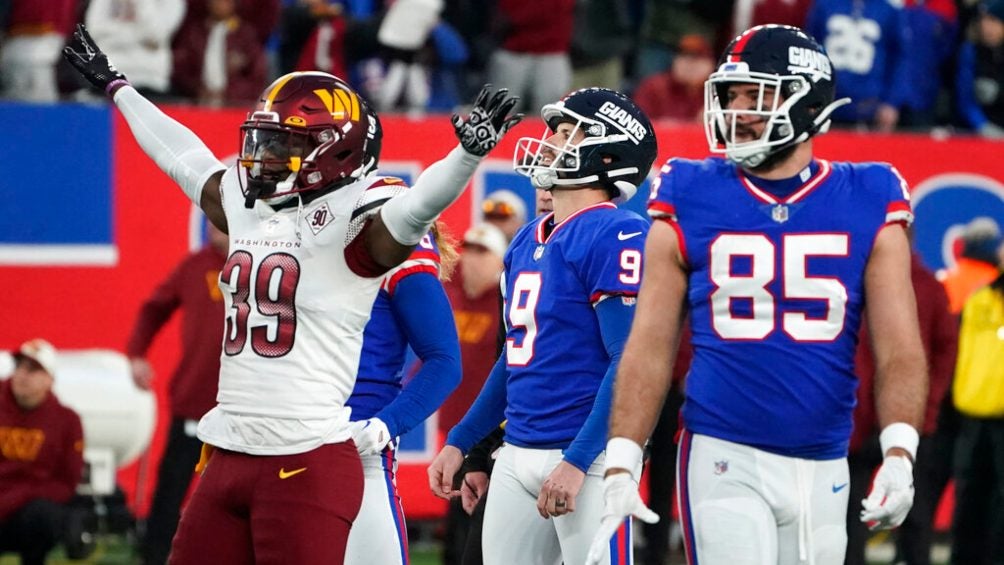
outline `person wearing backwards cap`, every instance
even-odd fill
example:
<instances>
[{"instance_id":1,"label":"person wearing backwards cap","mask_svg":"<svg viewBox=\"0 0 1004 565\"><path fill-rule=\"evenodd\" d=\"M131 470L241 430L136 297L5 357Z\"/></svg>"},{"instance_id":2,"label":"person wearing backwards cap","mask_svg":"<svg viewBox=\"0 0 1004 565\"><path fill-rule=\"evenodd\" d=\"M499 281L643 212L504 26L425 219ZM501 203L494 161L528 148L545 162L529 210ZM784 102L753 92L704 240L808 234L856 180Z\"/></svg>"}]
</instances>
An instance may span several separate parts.
<instances>
[{"instance_id":1,"label":"person wearing backwards cap","mask_svg":"<svg viewBox=\"0 0 1004 565\"><path fill-rule=\"evenodd\" d=\"M74 494L83 468L83 436L80 418L73 410L62 405L52 392L56 363L56 352L52 345L41 339L34 339L24 343L14 355L15 368L9 379L0 381L0 486L0 554L10 551L19 553L22 565L44 564L46 555L62 538L67 504Z\"/></svg>"}]
</instances>

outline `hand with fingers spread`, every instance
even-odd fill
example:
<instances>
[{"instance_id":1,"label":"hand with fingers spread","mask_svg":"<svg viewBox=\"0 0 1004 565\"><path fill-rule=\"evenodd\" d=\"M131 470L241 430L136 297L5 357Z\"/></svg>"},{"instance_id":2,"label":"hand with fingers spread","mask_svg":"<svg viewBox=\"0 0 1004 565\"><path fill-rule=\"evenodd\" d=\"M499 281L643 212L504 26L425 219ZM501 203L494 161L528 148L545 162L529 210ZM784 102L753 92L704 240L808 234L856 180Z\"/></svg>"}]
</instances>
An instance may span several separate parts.
<instances>
[{"instance_id":1,"label":"hand with fingers spread","mask_svg":"<svg viewBox=\"0 0 1004 565\"><path fill-rule=\"evenodd\" d=\"M99 49L83 24L78 24L69 42L63 50L63 56L83 77L96 87L111 96L120 88L129 84L125 76L115 68L106 55Z\"/></svg>"},{"instance_id":2,"label":"hand with fingers spread","mask_svg":"<svg viewBox=\"0 0 1004 565\"><path fill-rule=\"evenodd\" d=\"M576 498L585 480L585 473L563 459L544 481L538 496L537 505L538 511L543 518L558 517L575 511Z\"/></svg>"},{"instance_id":3,"label":"hand with fingers spread","mask_svg":"<svg viewBox=\"0 0 1004 565\"><path fill-rule=\"evenodd\" d=\"M913 504L914 492L912 468L912 462L906 456L887 456L875 476L870 493L862 502L861 521L867 524L870 530L880 530L896 528L903 523Z\"/></svg>"},{"instance_id":4,"label":"hand with fingers spread","mask_svg":"<svg viewBox=\"0 0 1004 565\"><path fill-rule=\"evenodd\" d=\"M461 494L453 488L454 477L461 467L464 459L463 453L456 447L451 445L445 445L427 469L430 489L434 495L447 500Z\"/></svg>"},{"instance_id":5,"label":"hand with fingers spread","mask_svg":"<svg viewBox=\"0 0 1004 565\"><path fill-rule=\"evenodd\" d=\"M633 516L648 524L656 524L660 517L645 505L638 492L638 484L628 472L609 475L604 479L604 514L589 550L586 565L598 565L603 561L611 538L627 517Z\"/></svg>"},{"instance_id":6,"label":"hand with fingers spread","mask_svg":"<svg viewBox=\"0 0 1004 565\"><path fill-rule=\"evenodd\" d=\"M519 101L519 97L507 97L508 89L500 88L494 95L490 95L490 85L485 85L474 102L469 116L465 119L454 113L451 120L458 138L466 151L475 156L483 156L490 152L505 134L505 133L525 117L522 113L510 114Z\"/></svg>"},{"instance_id":7,"label":"hand with fingers spread","mask_svg":"<svg viewBox=\"0 0 1004 565\"><path fill-rule=\"evenodd\" d=\"M472 514L479 501L487 492L489 481L488 473L481 471L471 471L464 475L461 491L462 507L467 514Z\"/></svg>"}]
</instances>

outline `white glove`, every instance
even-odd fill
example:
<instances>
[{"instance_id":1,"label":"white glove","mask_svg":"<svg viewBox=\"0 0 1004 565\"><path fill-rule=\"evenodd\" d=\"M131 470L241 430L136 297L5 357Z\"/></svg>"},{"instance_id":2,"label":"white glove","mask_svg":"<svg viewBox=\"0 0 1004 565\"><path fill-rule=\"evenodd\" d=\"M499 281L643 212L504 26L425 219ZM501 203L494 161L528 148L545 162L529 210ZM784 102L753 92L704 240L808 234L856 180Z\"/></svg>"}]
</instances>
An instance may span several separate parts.
<instances>
[{"instance_id":1,"label":"white glove","mask_svg":"<svg viewBox=\"0 0 1004 565\"><path fill-rule=\"evenodd\" d=\"M391 442L392 438L386 425L383 421L378 418L370 418L370 419L354 422L352 424L352 438L357 448L358 453L363 456L368 455L378 454Z\"/></svg>"},{"instance_id":2,"label":"white glove","mask_svg":"<svg viewBox=\"0 0 1004 565\"><path fill-rule=\"evenodd\" d=\"M890 456L885 458L874 479L869 496L862 501L861 521L867 524L870 530L895 528L902 524L913 504L914 491L912 470L913 466L910 460L903 456Z\"/></svg>"},{"instance_id":3,"label":"white glove","mask_svg":"<svg viewBox=\"0 0 1004 565\"><path fill-rule=\"evenodd\" d=\"M638 490L638 483L634 481L629 473L618 473L605 477L604 482L604 512L599 528L594 536L586 561L586 565L598 565L606 556L610 540L620 526L628 516L634 516L646 523L653 524L659 522L659 516L647 507L641 499Z\"/></svg>"}]
</instances>

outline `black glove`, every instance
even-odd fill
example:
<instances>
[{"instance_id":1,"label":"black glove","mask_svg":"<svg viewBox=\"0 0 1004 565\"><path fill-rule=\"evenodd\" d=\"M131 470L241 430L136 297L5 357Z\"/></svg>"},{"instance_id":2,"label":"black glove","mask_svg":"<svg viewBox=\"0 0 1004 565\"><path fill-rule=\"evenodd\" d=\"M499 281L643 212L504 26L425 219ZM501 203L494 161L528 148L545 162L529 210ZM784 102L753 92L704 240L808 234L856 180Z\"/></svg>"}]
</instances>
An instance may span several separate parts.
<instances>
[{"instance_id":1,"label":"black glove","mask_svg":"<svg viewBox=\"0 0 1004 565\"><path fill-rule=\"evenodd\" d=\"M494 95L489 98L491 85L485 85L474 102L469 117L465 120L457 114L452 115L451 120L460 143L468 153L478 156L484 156L494 147L506 132L523 118L524 114L520 113L509 116L509 112L514 108L519 101L519 97L507 97L508 90L504 88L499 89Z\"/></svg>"},{"instance_id":2,"label":"black glove","mask_svg":"<svg viewBox=\"0 0 1004 565\"><path fill-rule=\"evenodd\" d=\"M86 79L96 87L110 96L120 87L128 84L126 77L114 67L107 57L96 45L83 24L77 24L76 29L71 39L63 51L64 58Z\"/></svg>"}]
</instances>

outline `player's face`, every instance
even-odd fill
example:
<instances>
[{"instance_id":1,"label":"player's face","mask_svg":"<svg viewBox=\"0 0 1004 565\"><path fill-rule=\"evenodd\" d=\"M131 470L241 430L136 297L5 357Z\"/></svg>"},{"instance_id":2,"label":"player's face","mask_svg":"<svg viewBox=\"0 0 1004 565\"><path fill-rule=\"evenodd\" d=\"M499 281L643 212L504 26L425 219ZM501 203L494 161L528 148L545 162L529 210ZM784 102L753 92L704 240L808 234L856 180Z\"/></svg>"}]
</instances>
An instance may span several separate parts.
<instances>
[{"instance_id":1,"label":"player's face","mask_svg":"<svg viewBox=\"0 0 1004 565\"><path fill-rule=\"evenodd\" d=\"M735 120L735 141L739 143L757 140L763 133L767 121L763 114L756 114L751 112L769 112L775 107L775 88L754 83L736 83L728 86L726 105L725 109L732 110L749 111L750 113L740 112L732 114L730 119Z\"/></svg>"},{"instance_id":2,"label":"player's face","mask_svg":"<svg viewBox=\"0 0 1004 565\"><path fill-rule=\"evenodd\" d=\"M541 150L541 165L547 166L551 165L556 157L556 154L550 146L562 148L571 145L576 145L582 141L585 137L585 133L573 123L562 122L558 125L554 133L545 140L547 144Z\"/></svg>"}]
</instances>

